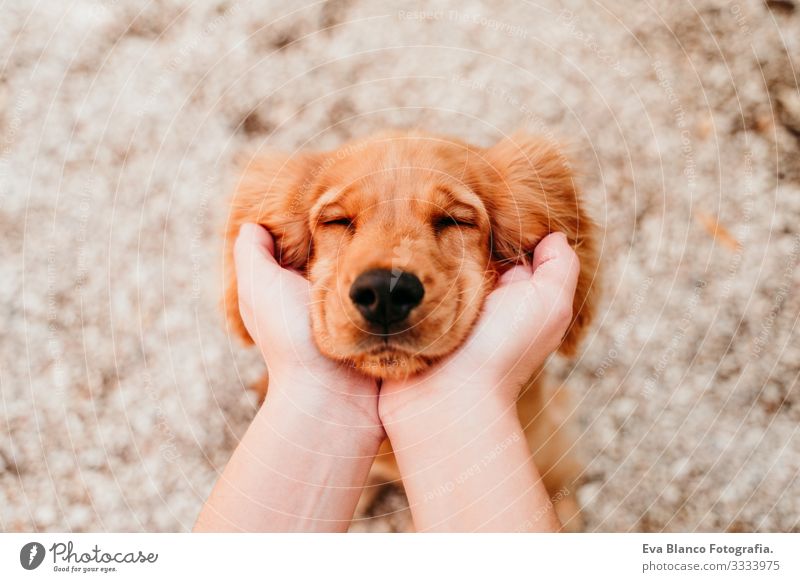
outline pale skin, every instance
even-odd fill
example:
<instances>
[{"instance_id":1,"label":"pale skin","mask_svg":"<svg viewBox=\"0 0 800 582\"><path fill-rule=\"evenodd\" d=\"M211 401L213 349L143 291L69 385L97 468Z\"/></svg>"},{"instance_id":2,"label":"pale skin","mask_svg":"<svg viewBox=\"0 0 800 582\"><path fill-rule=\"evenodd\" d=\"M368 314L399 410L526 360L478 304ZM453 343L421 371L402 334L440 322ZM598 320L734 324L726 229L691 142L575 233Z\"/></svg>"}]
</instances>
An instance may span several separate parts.
<instances>
[{"instance_id":1,"label":"pale skin","mask_svg":"<svg viewBox=\"0 0 800 582\"><path fill-rule=\"evenodd\" d=\"M314 345L308 321L309 283L298 273L280 267L273 257L273 242L268 232L258 225L244 225L236 242L235 257L242 319L268 365L270 377L267 397L206 502L195 525L194 531L347 531L379 444L388 435L395 452L417 531L557 531L560 526L532 457L516 414L515 401L525 381L558 346L570 322L579 266L577 257L561 233L550 234L537 245L531 265L517 266L503 275L468 341L453 355L426 373L401 381L378 382L322 356Z\"/></svg>"}]
</instances>

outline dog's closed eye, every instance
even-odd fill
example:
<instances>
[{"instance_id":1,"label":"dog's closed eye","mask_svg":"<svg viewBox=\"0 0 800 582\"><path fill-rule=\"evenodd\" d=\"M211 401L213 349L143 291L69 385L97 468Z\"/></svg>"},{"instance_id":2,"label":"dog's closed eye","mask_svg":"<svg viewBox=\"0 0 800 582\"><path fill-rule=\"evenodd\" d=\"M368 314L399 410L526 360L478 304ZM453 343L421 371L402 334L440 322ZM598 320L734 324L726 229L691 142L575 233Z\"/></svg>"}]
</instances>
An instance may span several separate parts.
<instances>
[{"instance_id":1,"label":"dog's closed eye","mask_svg":"<svg viewBox=\"0 0 800 582\"><path fill-rule=\"evenodd\" d=\"M476 228L477 224L473 217L466 215L447 213L434 218L433 223L433 228L437 234L441 233L446 230L453 227L460 228Z\"/></svg>"},{"instance_id":2,"label":"dog's closed eye","mask_svg":"<svg viewBox=\"0 0 800 582\"><path fill-rule=\"evenodd\" d=\"M352 214L339 204L330 204L323 207L316 216L316 225L321 228L326 229L345 229L351 232L355 227L355 219Z\"/></svg>"},{"instance_id":3,"label":"dog's closed eye","mask_svg":"<svg viewBox=\"0 0 800 582\"><path fill-rule=\"evenodd\" d=\"M349 228L353 226L354 222L351 218L345 217L332 217L330 218L325 218L320 220L320 224L324 226L343 226Z\"/></svg>"}]
</instances>

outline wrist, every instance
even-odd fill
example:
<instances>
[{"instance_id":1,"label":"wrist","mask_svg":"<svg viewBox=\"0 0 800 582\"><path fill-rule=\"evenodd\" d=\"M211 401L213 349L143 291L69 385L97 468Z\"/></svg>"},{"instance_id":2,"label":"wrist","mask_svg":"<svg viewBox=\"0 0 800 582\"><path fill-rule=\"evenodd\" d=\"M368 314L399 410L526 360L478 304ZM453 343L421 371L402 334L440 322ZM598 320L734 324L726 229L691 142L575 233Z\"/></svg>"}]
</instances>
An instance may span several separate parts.
<instances>
[{"instance_id":1,"label":"wrist","mask_svg":"<svg viewBox=\"0 0 800 582\"><path fill-rule=\"evenodd\" d=\"M318 381L307 379L289 381L280 376L276 377L271 376L267 393L260 412L265 412L276 426L283 427L287 437L302 442L315 437L321 446L350 448L355 444L363 443L366 448L379 445L385 437L377 409L377 395L366 391L352 391Z\"/></svg>"},{"instance_id":2,"label":"wrist","mask_svg":"<svg viewBox=\"0 0 800 582\"><path fill-rule=\"evenodd\" d=\"M427 379L422 381L409 381L402 384L384 384L379 401L379 415L384 426L393 425L404 425L410 423L430 423L432 428L463 419L486 416L496 416L508 410L515 411L518 388L487 375L478 377L474 376L466 380L451 376Z\"/></svg>"},{"instance_id":3,"label":"wrist","mask_svg":"<svg viewBox=\"0 0 800 582\"><path fill-rule=\"evenodd\" d=\"M490 428L500 426L511 427L519 424L515 397L509 397L507 392L484 382L477 382L473 385L462 385L450 390L435 390L428 386L414 386L404 397L401 403L381 401L380 416L386 433L394 445L430 439L432 447L440 444L449 447L452 435L456 440L483 432Z\"/></svg>"}]
</instances>

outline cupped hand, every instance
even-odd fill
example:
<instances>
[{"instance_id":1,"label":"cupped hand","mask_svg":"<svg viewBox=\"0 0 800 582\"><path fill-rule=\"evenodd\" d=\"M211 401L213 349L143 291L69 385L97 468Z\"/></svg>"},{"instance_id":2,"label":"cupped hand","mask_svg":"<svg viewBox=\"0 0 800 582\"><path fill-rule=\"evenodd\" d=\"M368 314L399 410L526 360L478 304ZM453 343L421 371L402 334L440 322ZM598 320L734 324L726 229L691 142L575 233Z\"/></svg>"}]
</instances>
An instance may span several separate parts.
<instances>
[{"instance_id":1,"label":"cupped hand","mask_svg":"<svg viewBox=\"0 0 800 582\"><path fill-rule=\"evenodd\" d=\"M488 398L499 402L501 406L513 406L522 387L560 344L572 320L572 307L579 271L579 260L563 233L554 233L544 238L536 247L531 264L516 266L503 274L496 289L488 296L482 314L468 340L458 351L427 372L404 380L384 382L381 389L380 414L384 424L424 413L429 420L431 410L461 410L465 407L477 406Z\"/></svg>"},{"instance_id":2,"label":"cupped hand","mask_svg":"<svg viewBox=\"0 0 800 582\"><path fill-rule=\"evenodd\" d=\"M322 355L314 343L309 318L310 284L301 274L281 266L274 257L274 242L269 232L258 224L243 224L234 246L234 258L237 277L239 308L246 329L260 350L267 365L269 373L268 401L277 393L286 397L309 413L329 414L336 411L336 418L353 413L367 423L372 422L381 428L377 413L377 398L378 390L376 381L360 374L351 367L335 362Z\"/></svg>"}]
</instances>

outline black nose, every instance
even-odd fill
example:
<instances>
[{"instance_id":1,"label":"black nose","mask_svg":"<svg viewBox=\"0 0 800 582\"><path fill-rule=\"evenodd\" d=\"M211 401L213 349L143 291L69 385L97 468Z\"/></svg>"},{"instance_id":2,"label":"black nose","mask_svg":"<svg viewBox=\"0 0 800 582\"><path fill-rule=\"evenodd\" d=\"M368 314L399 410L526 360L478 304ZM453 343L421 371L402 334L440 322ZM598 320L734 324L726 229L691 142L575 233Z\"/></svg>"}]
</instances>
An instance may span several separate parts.
<instances>
[{"instance_id":1,"label":"black nose","mask_svg":"<svg viewBox=\"0 0 800 582\"><path fill-rule=\"evenodd\" d=\"M385 269L374 269L362 273L351 286L349 296L363 317L371 323L385 326L405 320L410 311L420 303L424 295L424 288L417 276L407 272L395 272Z\"/></svg>"}]
</instances>

